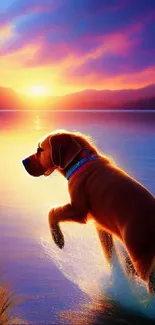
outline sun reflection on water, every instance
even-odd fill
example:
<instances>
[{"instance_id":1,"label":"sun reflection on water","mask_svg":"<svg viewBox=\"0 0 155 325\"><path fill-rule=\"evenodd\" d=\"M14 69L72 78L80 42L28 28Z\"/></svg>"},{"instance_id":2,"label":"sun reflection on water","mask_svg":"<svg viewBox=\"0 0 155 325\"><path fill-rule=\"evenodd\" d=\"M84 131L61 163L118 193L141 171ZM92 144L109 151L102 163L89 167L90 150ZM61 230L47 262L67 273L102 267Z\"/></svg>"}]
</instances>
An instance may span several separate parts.
<instances>
[{"instance_id":1,"label":"sun reflection on water","mask_svg":"<svg viewBox=\"0 0 155 325\"><path fill-rule=\"evenodd\" d=\"M39 115L36 115L34 122L34 126L35 130L40 131L42 129L40 117Z\"/></svg>"}]
</instances>

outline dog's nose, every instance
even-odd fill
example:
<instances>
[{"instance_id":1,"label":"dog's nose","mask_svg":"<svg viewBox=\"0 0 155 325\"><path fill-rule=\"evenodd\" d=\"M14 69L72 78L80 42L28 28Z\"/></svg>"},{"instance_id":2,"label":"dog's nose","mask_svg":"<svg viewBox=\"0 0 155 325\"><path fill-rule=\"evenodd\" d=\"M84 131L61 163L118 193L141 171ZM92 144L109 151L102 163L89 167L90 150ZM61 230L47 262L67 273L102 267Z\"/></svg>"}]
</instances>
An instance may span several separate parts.
<instances>
[{"instance_id":1,"label":"dog's nose","mask_svg":"<svg viewBox=\"0 0 155 325\"><path fill-rule=\"evenodd\" d=\"M30 159L26 158L22 160L23 165L26 166L28 164L29 160Z\"/></svg>"}]
</instances>

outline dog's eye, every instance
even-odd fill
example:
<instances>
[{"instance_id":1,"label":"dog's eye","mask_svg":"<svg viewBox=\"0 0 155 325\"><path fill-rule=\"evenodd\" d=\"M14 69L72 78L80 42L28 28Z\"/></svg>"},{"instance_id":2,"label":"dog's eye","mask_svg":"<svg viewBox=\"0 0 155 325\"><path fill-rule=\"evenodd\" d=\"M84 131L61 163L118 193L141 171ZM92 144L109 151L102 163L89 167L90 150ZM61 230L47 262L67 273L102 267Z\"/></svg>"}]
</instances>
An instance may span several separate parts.
<instances>
[{"instance_id":1,"label":"dog's eye","mask_svg":"<svg viewBox=\"0 0 155 325\"><path fill-rule=\"evenodd\" d=\"M44 152L44 149L40 147L38 147L37 150L37 154L40 154L43 150Z\"/></svg>"}]
</instances>

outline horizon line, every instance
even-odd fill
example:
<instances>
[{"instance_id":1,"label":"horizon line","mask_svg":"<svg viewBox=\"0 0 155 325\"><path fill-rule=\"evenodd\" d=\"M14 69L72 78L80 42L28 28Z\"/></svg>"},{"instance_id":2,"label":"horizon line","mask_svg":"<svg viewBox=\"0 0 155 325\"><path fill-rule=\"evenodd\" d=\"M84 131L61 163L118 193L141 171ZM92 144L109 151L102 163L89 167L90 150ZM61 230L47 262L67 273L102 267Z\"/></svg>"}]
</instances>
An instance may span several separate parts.
<instances>
[{"instance_id":1,"label":"horizon line","mask_svg":"<svg viewBox=\"0 0 155 325\"><path fill-rule=\"evenodd\" d=\"M86 88L76 91L68 93L61 95L62 94L56 95L45 95L39 96L33 95L29 95L25 93L14 89L15 88L0 85L0 88L11 90L17 94L28 98L35 99L33 98L39 99L43 99L51 97L64 97L69 95L76 94L86 91L94 91L98 92L103 91L108 91L112 92L121 91L126 91L124 90L132 91L141 89L146 88L150 86L155 86L155 83L148 83L147 85L139 87L133 88L131 87L130 89L129 87L125 88L114 89L104 88L100 89L92 88Z\"/></svg>"},{"instance_id":2,"label":"horizon line","mask_svg":"<svg viewBox=\"0 0 155 325\"><path fill-rule=\"evenodd\" d=\"M113 112L111 113L118 112L138 112L149 113L154 112L155 114L155 109L150 110L142 109L124 109L108 109L94 110L96 109L90 110L62 110L56 110L58 109L53 110L47 109L43 110L39 109L27 109L29 110L15 109L17 110L12 109L8 110L10 109L2 110L0 108L0 113L3 112L3 113L6 112L55 112L53 113L58 112L89 112L95 113L102 112Z\"/></svg>"}]
</instances>

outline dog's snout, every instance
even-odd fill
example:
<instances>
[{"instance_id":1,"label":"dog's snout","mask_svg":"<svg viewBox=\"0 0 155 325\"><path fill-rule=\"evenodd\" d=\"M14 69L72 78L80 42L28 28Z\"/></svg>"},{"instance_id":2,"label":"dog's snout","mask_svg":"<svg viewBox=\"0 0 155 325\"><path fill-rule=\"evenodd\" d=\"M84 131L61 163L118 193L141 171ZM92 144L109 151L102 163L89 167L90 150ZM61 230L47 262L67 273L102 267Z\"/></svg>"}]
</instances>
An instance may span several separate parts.
<instances>
[{"instance_id":1,"label":"dog's snout","mask_svg":"<svg viewBox=\"0 0 155 325\"><path fill-rule=\"evenodd\" d=\"M38 177L42 175L46 172L45 168L42 166L38 160L37 158L36 160L36 155L34 154L22 160L22 162L26 170L31 176Z\"/></svg>"}]
</instances>

